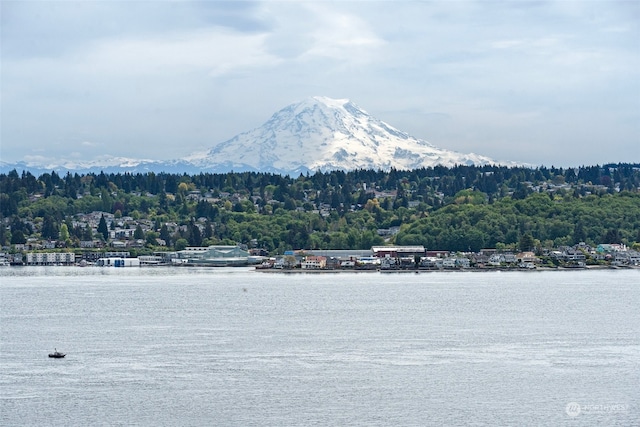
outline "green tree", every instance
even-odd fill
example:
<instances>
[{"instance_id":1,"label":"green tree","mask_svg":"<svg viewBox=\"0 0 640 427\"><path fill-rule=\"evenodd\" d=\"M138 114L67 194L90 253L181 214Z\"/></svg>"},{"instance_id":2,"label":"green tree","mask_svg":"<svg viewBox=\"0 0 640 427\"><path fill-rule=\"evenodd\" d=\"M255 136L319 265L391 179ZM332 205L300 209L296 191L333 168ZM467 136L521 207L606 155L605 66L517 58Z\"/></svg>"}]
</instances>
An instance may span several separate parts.
<instances>
[{"instance_id":1,"label":"green tree","mask_svg":"<svg viewBox=\"0 0 640 427\"><path fill-rule=\"evenodd\" d=\"M618 229L609 229L603 237L602 239L604 243L613 244L621 243L621 237L620 233Z\"/></svg>"},{"instance_id":2,"label":"green tree","mask_svg":"<svg viewBox=\"0 0 640 427\"><path fill-rule=\"evenodd\" d=\"M171 242L170 234L168 230L168 228L166 224L163 224L160 229L160 239L164 240L169 247L170 245L170 240Z\"/></svg>"},{"instance_id":3,"label":"green tree","mask_svg":"<svg viewBox=\"0 0 640 427\"><path fill-rule=\"evenodd\" d=\"M65 241L69 240L70 235L69 232L68 227L66 223L63 223L60 227L59 236L60 240Z\"/></svg>"},{"instance_id":4,"label":"green tree","mask_svg":"<svg viewBox=\"0 0 640 427\"><path fill-rule=\"evenodd\" d=\"M587 237L584 227L583 223L580 221L575 225L573 235L573 239L576 244L582 242L586 241Z\"/></svg>"},{"instance_id":5,"label":"green tree","mask_svg":"<svg viewBox=\"0 0 640 427\"><path fill-rule=\"evenodd\" d=\"M183 250L187 247L189 243L186 239L182 238L179 238L176 242L174 247L176 251L179 251Z\"/></svg>"},{"instance_id":6,"label":"green tree","mask_svg":"<svg viewBox=\"0 0 640 427\"><path fill-rule=\"evenodd\" d=\"M524 233L520 238L518 244L519 249L522 251L531 251L533 250L535 246L535 242L533 236L529 233Z\"/></svg>"},{"instance_id":7,"label":"green tree","mask_svg":"<svg viewBox=\"0 0 640 427\"><path fill-rule=\"evenodd\" d=\"M0 245L3 246L7 244L7 241L10 241L10 231L5 227L0 227Z\"/></svg>"},{"instance_id":8,"label":"green tree","mask_svg":"<svg viewBox=\"0 0 640 427\"><path fill-rule=\"evenodd\" d=\"M157 245L156 239L157 239L159 235L158 233L153 231L150 231L146 233L146 235L145 239L147 244L152 245Z\"/></svg>"},{"instance_id":9,"label":"green tree","mask_svg":"<svg viewBox=\"0 0 640 427\"><path fill-rule=\"evenodd\" d=\"M82 231L81 239L86 241L90 241L93 239L93 235L91 227L87 226L83 228Z\"/></svg>"},{"instance_id":10,"label":"green tree","mask_svg":"<svg viewBox=\"0 0 640 427\"><path fill-rule=\"evenodd\" d=\"M16 230L16 231L12 233L10 244L25 244L26 242L26 238L21 230Z\"/></svg>"},{"instance_id":11,"label":"green tree","mask_svg":"<svg viewBox=\"0 0 640 427\"><path fill-rule=\"evenodd\" d=\"M138 224L135 229L133 237L137 240L139 239L143 239L145 238L145 234L141 226Z\"/></svg>"},{"instance_id":12,"label":"green tree","mask_svg":"<svg viewBox=\"0 0 640 427\"><path fill-rule=\"evenodd\" d=\"M57 239L59 235L59 231L56 223L54 219L51 215L47 214L44 216L43 223L41 233L42 237L46 239Z\"/></svg>"},{"instance_id":13,"label":"green tree","mask_svg":"<svg viewBox=\"0 0 640 427\"><path fill-rule=\"evenodd\" d=\"M191 221L188 227L188 241L191 246L200 246L202 243L202 235L200 230L198 226L192 221Z\"/></svg>"},{"instance_id":14,"label":"green tree","mask_svg":"<svg viewBox=\"0 0 640 427\"><path fill-rule=\"evenodd\" d=\"M108 230L106 221L103 214L102 216L101 214L101 218L100 220L97 228L97 232L100 233L103 237L105 241L108 240L109 234L109 230Z\"/></svg>"},{"instance_id":15,"label":"green tree","mask_svg":"<svg viewBox=\"0 0 640 427\"><path fill-rule=\"evenodd\" d=\"M208 239L210 239L213 235L213 229L210 221L206 220L208 221L206 222L203 234L203 238Z\"/></svg>"},{"instance_id":16,"label":"green tree","mask_svg":"<svg viewBox=\"0 0 640 427\"><path fill-rule=\"evenodd\" d=\"M110 212L112 207L113 201L113 200L108 191L106 188L103 188L100 195L101 201L101 210L106 212Z\"/></svg>"}]
</instances>

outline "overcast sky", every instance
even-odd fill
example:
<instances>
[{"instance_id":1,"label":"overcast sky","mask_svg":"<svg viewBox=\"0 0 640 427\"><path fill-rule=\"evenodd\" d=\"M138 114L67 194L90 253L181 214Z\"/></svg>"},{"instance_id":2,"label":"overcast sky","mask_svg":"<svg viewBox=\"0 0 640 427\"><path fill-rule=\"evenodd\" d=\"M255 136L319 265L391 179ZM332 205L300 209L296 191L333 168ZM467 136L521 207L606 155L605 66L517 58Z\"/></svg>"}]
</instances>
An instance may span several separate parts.
<instances>
[{"instance_id":1,"label":"overcast sky","mask_svg":"<svg viewBox=\"0 0 640 427\"><path fill-rule=\"evenodd\" d=\"M620 162L640 162L640 1L398 1L318 2L60 1L1 1L1 160L6 162L43 158L91 159L103 155L162 160L179 158L217 144L261 125L277 110L313 95L350 99L378 119L439 147L539 165L573 166Z\"/></svg>"}]
</instances>

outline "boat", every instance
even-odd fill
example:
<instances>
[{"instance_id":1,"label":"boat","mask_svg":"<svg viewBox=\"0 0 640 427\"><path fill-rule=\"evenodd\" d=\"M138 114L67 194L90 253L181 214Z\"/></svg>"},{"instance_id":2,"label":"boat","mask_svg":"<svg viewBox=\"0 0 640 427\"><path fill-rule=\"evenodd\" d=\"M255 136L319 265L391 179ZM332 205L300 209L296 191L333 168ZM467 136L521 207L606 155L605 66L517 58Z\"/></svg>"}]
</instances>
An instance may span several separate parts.
<instances>
[{"instance_id":1,"label":"boat","mask_svg":"<svg viewBox=\"0 0 640 427\"><path fill-rule=\"evenodd\" d=\"M63 358L67 355L63 353L57 351L57 349L54 349L54 352L49 354L48 356L51 358Z\"/></svg>"}]
</instances>

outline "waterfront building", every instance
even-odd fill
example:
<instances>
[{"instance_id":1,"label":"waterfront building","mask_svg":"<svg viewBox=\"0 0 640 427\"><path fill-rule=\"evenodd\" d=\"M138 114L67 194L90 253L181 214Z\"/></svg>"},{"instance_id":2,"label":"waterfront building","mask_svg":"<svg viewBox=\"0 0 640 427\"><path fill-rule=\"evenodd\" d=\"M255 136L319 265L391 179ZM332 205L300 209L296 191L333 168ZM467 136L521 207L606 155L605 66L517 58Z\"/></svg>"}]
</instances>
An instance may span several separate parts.
<instances>
[{"instance_id":1,"label":"waterfront building","mask_svg":"<svg viewBox=\"0 0 640 427\"><path fill-rule=\"evenodd\" d=\"M189 247L182 251L177 251L177 258L172 259L172 263L178 265L213 266L238 266L254 264L260 264L264 259L264 257L258 256L253 256L247 251L238 246L224 245L213 245L208 247Z\"/></svg>"},{"instance_id":2,"label":"waterfront building","mask_svg":"<svg viewBox=\"0 0 640 427\"><path fill-rule=\"evenodd\" d=\"M27 254L27 265L73 265L75 262L75 254L71 252L43 253L41 252L31 252Z\"/></svg>"}]
</instances>

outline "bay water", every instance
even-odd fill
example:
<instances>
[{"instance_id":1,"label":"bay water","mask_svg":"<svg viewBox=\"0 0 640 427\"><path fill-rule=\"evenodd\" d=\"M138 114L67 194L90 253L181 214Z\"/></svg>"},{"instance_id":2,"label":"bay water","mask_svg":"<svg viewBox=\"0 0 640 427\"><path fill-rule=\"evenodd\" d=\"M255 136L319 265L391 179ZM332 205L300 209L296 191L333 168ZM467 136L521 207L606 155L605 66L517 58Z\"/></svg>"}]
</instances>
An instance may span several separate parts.
<instances>
[{"instance_id":1,"label":"bay water","mask_svg":"<svg viewBox=\"0 0 640 427\"><path fill-rule=\"evenodd\" d=\"M358 273L306 274L263 273L243 268L152 268L8 267L0 269L0 424L8 426L62 425L281 426L603 425L618 426L640 425L640 270L554 271L550 272ZM68 354L63 360L46 357L54 349Z\"/></svg>"}]
</instances>

